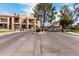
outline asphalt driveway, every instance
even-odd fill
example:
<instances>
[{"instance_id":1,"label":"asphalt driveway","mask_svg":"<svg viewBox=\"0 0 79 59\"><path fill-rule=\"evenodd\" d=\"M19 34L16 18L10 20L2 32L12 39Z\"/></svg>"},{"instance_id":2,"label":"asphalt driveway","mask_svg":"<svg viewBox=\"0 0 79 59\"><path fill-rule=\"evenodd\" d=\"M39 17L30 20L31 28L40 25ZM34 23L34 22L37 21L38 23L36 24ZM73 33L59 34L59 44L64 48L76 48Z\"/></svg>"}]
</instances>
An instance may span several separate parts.
<instances>
[{"instance_id":1,"label":"asphalt driveway","mask_svg":"<svg viewBox=\"0 0 79 59\"><path fill-rule=\"evenodd\" d=\"M41 33L43 32L39 33L34 32L30 31L26 31L28 32L19 32L15 33L2 36L0 36L0 55L3 56L70 56L75 55L73 56L77 55L76 56L78 55L79 57L79 36L75 36L67 34L66 34L59 32L45 32Z\"/></svg>"}]
</instances>

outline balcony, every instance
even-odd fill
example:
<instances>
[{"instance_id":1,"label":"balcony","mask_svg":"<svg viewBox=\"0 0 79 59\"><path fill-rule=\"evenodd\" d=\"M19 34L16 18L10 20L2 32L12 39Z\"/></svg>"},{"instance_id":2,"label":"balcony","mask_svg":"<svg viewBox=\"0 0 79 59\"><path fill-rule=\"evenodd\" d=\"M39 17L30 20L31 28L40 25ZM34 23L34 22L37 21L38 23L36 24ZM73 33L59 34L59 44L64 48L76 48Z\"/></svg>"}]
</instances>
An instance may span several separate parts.
<instances>
[{"instance_id":1,"label":"balcony","mask_svg":"<svg viewBox=\"0 0 79 59\"><path fill-rule=\"evenodd\" d=\"M29 19L29 23L32 24L36 23L35 22L34 19Z\"/></svg>"},{"instance_id":2,"label":"balcony","mask_svg":"<svg viewBox=\"0 0 79 59\"><path fill-rule=\"evenodd\" d=\"M7 19L0 18L0 23L7 23Z\"/></svg>"},{"instance_id":3,"label":"balcony","mask_svg":"<svg viewBox=\"0 0 79 59\"><path fill-rule=\"evenodd\" d=\"M15 24L19 24L19 18L14 18L14 22Z\"/></svg>"}]
</instances>

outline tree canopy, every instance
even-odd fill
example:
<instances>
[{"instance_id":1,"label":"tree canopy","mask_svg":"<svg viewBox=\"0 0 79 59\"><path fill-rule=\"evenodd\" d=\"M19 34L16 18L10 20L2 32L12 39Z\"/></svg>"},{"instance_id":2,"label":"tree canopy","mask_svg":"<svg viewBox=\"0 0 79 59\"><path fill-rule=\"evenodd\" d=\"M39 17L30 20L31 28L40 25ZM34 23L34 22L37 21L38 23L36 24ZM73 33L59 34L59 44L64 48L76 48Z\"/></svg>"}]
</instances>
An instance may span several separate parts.
<instances>
[{"instance_id":1,"label":"tree canopy","mask_svg":"<svg viewBox=\"0 0 79 59\"><path fill-rule=\"evenodd\" d=\"M39 3L35 6L34 11L34 15L37 19L41 20L42 24L42 27L44 27L44 24L47 20L51 25L52 20L56 19L55 18L55 14L56 14L55 10L55 6L51 3Z\"/></svg>"},{"instance_id":2,"label":"tree canopy","mask_svg":"<svg viewBox=\"0 0 79 59\"><path fill-rule=\"evenodd\" d=\"M60 11L61 15L60 24L62 27L62 28L66 28L74 22L73 18L72 20L72 15L71 11L68 7L67 5L64 5Z\"/></svg>"}]
</instances>

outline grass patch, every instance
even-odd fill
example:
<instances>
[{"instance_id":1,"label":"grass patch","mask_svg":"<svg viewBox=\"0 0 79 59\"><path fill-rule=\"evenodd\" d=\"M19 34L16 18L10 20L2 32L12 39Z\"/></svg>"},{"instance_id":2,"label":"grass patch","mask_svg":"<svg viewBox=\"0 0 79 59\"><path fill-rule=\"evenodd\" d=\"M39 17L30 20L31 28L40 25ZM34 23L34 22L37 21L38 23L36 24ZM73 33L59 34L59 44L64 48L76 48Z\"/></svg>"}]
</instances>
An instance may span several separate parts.
<instances>
[{"instance_id":1,"label":"grass patch","mask_svg":"<svg viewBox=\"0 0 79 59\"><path fill-rule=\"evenodd\" d=\"M77 29L68 29L68 33L69 32L79 33L79 30Z\"/></svg>"},{"instance_id":2,"label":"grass patch","mask_svg":"<svg viewBox=\"0 0 79 59\"><path fill-rule=\"evenodd\" d=\"M13 30L5 29L0 29L0 33L11 32L13 32Z\"/></svg>"}]
</instances>

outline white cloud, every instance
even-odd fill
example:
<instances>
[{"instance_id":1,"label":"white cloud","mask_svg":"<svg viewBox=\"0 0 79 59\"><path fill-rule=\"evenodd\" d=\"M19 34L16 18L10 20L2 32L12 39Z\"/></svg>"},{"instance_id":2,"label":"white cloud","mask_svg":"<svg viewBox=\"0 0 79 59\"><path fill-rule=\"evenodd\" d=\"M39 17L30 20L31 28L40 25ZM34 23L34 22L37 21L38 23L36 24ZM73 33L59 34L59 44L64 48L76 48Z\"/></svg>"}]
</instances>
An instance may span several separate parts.
<instances>
[{"instance_id":1,"label":"white cloud","mask_svg":"<svg viewBox=\"0 0 79 59\"><path fill-rule=\"evenodd\" d=\"M9 12L2 10L0 10L0 14L6 15L4 14L11 14Z\"/></svg>"},{"instance_id":2,"label":"white cloud","mask_svg":"<svg viewBox=\"0 0 79 59\"><path fill-rule=\"evenodd\" d=\"M10 13L6 11L4 11L0 13L4 14L10 14Z\"/></svg>"},{"instance_id":3,"label":"white cloud","mask_svg":"<svg viewBox=\"0 0 79 59\"><path fill-rule=\"evenodd\" d=\"M14 15L14 13L8 10L3 10L5 9L1 10L0 11L0 15Z\"/></svg>"},{"instance_id":4,"label":"white cloud","mask_svg":"<svg viewBox=\"0 0 79 59\"><path fill-rule=\"evenodd\" d=\"M74 10L73 6L69 6L69 9L73 11L74 11Z\"/></svg>"},{"instance_id":5,"label":"white cloud","mask_svg":"<svg viewBox=\"0 0 79 59\"><path fill-rule=\"evenodd\" d=\"M27 6L28 5L30 7L24 7L20 9L23 11L29 13L33 13L33 9L36 5L38 3L31 3L33 4L29 3L27 4L25 3L21 3L22 5L26 5Z\"/></svg>"},{"instance_id":6,"label":"white cloud","mask_svg":"<svg viewBox=\"0 0 79 59\"><path fill-rule=\"evenodd\" d=\"M55 21L59 21L60 19L59 15L61 15L58 9L56 16L55 14L56 18Z\"/></svg>"},{"instance_id":7,"label":"white cloud","mask_svg":"<svg viewBox=\"0 0 79 59\"><path fill-rule=\"evenodd\" d=\"M71 3L63 3L63 5L71 5Z\"/></svg>"}]
</instances>

